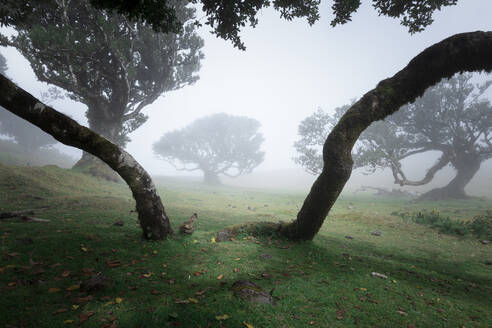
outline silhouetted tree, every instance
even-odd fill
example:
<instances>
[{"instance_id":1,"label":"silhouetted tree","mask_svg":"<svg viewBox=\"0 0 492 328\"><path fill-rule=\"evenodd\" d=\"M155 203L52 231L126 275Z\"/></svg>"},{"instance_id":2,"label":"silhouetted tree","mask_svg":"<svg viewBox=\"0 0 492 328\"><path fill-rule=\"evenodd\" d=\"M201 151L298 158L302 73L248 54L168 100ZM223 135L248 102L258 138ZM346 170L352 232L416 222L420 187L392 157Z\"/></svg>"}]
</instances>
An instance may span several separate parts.
<instances>
[{"instance_id":1,"label":"silhouetted tree","mask_svg":"<svg viewBox=\"0 0 492 328\"><path fill-rule=\"evenodd\" d=\"M196 74L200 66L202 40L195 32L196 26L189 22L194 18L194 9L187 7L186 2L176 1L173 6L179 19L184 22L188 22L179 34L165 33L156 33L145 23L133 23L121 15L107 15L95 9L85 0L79 1L58 1L58 6L49 11L43 10L31 14L31 19L36 16L35 22L14 25L18 34L10 39L8 44L18 49L29 61L38 79L66 90L71 99L87 104L87 117L91 129L123 147L129 139L127 135L142 125L148 119L142 112L143 108L152 103L165 92L178 89L195 82L198 78ZM93 165L93 157L85 153L82 159L76 166L82 168Z\"/></svg>"},{"instance_id":2,"label":"silhouetted tree","mask_svg":"<svg viewBox=\"0 0 492 328\"><path fill-rule=\"evenodd\" d=\"M260 123L252 118L231 116L224 113L220 113L198 119L185 128L167 133L153 146L155 153L162 159L172 164L176 169L190 171L199 170L204 172L204 182L208 184L220 184L219 175L233 177L249 173L264 160L264 152L260 151L260 146L264 139L261 133L259 133Z\"/></svg>"},{"instance_id":3,"label":"silhouetted tree","mask_svg":"<svg viewBox=\"0 0 492 328\"><path fill-rule=\"evenodd\" d=\"M480 168L480 163L492 157L492 107L489 100L480 98L492 81L489 81L475 87L471 82L472 74L460 74L429 88L424 94L413 103L402 107L399 111L379 122L375 122L361 134L354 158L355 167L366 167L373 172L377 169L391 168L396 184L415 186L425 185L432 180L436 172L448 165L452 166L458 173L446 187L434 189L424 194L419 198L427 199L466 198L465 187ZM345 106L336 109L333 116L320 110L303 120L299 127L300 140L295 143L295 148L301 155L294 159L310 173L319 174L323 166L321 148L328 134L350 106ZM402 160L417 154L436 150L441 153L441 157L427 172L424 178L418 181L408 180L402 168Z\"/></svg>"}]
</instances>

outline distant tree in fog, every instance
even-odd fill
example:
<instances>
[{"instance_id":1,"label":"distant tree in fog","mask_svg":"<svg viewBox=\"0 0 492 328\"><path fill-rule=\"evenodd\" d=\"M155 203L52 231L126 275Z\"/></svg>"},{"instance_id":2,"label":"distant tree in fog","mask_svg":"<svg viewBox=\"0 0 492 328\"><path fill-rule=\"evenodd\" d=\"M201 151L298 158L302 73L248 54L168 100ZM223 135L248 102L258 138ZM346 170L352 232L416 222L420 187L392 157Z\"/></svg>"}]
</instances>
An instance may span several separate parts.
<instances>
[{"instance_id":1,"label":"distant tree in fog","mask_svg":"<svg viewBox=\"0 0 492 328\"><path fill-rule=\"evenodd\" d=\"M449 165L457 171L456 175L446 187L434 189L422 195L421 199L466 198L465 187L478 171L482 162L492 157L492 106L489 100L482 97L492 80L476 86L471 82L472 74L461 74L442 81L429 89L413 103L403 106L399 111L383 120L375 122L361 134L353 156L356 167L366 167L373 172L377 169L391 168L396 184L414 186L424 185L432 181L436 172ZM320 173L323 164L320 150L327 135L349 106L337 108L333 116L320 110L302 121L299 127L300 140L294 145L300 155L294 159L309 172L315 174ZM441 154L436 163L429 168L421 180L415 181L408 179L402 167L402 161L414 155L435 150Z\"/></svg>"},{"instance_id":2,"label":"distant tree in fog","mask_svg":"<svg viewBox=\"0 0 492 328\"><path fill-rule=\"evenodd\" d=\"M176 169L190 171L199 170L204 172L204 182L210 184L220 184L219 175L223 175L233 177L250 172L264 160L264 152L259 150L264 138L258 131L260 124L257 120L247 117L231 116L224 113L220 113L198 119L185 128L164 134L159 141L153 145L154 152L162 159L172 164Z\"/></svg>"}]
</instances>

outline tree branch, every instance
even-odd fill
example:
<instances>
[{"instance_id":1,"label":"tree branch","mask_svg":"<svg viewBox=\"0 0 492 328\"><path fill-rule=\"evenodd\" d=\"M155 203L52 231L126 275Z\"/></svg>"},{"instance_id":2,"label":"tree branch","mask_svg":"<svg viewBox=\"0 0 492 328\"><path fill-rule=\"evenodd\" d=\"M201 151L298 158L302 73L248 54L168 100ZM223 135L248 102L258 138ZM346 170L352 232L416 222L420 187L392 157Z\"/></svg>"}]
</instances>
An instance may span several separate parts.
<instances>
[{"instance_id":1,"label":"tree branch","mask_svg":"<svg viewBox=\"0 0 492 328\"><path fill-rule=\"evenodd\" d=\"M443 154L439 160L428 170L424 178L418 181L414 181L406 179L406 177L403 172L400 165L392 165L391 167L394 179L395 179L395 184L399 184L401 186L407 185L410 186L417 186L424 185L430 182L438 171L447 165L450 161L449 157Z\"/></svg>"},{"instance_id":2,"label":"tree branch","mask_svg":"<svg viewBox=\"0 0 492 328\"><path fill-rule=\"evenodd\" d=\"M72 119L47 106L24 90L17 86L0 73L0 106L35 125L52 136L57 140L67 145L79 148L99 158L111 167L126 181L134 196L141 226L143 230L145 238L157 240L162 239L172 232L169 221L151 178L148 174L135 160L131 155L116 145L87 128L80 125Z\"/></svg>"}]
</instances>

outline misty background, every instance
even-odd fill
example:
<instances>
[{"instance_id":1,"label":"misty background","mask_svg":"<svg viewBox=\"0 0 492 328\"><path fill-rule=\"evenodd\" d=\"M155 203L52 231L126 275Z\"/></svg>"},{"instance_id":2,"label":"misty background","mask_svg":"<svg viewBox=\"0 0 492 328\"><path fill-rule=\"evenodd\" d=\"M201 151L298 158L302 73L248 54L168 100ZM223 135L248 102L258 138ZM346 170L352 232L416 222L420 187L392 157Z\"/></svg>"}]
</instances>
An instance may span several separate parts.
<instances>
[{"instance_id":1,"label":"misty background","mask_svg":"<svg viewBox=\"0 0 492 328\"><path fill-rule=\"evenodd\" d=\"M143 111L150 119L130 136L131 141L126 148L152 175L201 177L201 171L187 172L177 171L169 164L158 159L152 150L152 146L164 133L185 127L198 118L218 112L251 117L262 123L261 131L265 138L262 148L266 153L264 162L250 175L233 179L222 177L225 184L264 188L307 190L315 179L292 161L296 154L292 144L298 139L297 128L300 122L319 108L332 112L334 108L351 102L376 86L379 81L393 75L425 48L456 33L492 29L492 1L466 0L434 14L434 23L423 32L412 35L396 20L378 16L369 3L365 1L350 23L333 28L329 24L332 18L330 4L323 2L320 9L321 19L311 28L304 20L286 21L278 18L279 13L272 10L264 10L255 29L245 28L241 34L248 50L244 51L237 50L228 42L211 35L205 26L198 31L205 42L203 50L206 58L201 61L200 80L193 85L165 94ZM0 48L0 52L6 57L8 68L7 74L16 83L37 97L49 88L47 84L38 82L27 61L14 48ZM390 170L364 176L362 168L354 172L345 190L354 190L363 185L396 188ZM467 191L474 195L492 195L489 185L492 180L492 160L482 163L481 169L468 186ZM85 105L67 99L50 102L52 106L86 126ZM404 164L410 178L421 177L436 158L436 154L426 154L413 157ZM454 172L448 167L438 173L431 183L422 187L404 187L405 190L426 190L447 184ZM78 159L81 155L80 150L58 144L57 149ZM492 100L492 90L486 95ZM485 77L477 75L477 82ZM204 16L198 12L197 18Z\"/></svg>"}]
</instances>

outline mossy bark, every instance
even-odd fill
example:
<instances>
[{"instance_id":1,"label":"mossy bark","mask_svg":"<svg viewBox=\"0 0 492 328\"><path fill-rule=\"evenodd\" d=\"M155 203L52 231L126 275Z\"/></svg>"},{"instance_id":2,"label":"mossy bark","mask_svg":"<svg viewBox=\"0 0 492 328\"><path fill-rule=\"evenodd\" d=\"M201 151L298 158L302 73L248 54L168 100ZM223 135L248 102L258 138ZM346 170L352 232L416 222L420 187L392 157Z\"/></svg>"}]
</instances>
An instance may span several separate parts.
<instances>
[{"instance_id":1,"label":"mossy bark","mask_svg":"<svg viewBox=\"0 0 492 328\"><path fill-rule=\"evenodd\" d=\"M348 110L328 136L323 148L323 154L324 166L322 172L314 183L296 219L288 225L282 225L281 231L291 239L302 240L312 240L319 230L332 207L350 176L353 164L351 153L353 146L360 135L372 122L383 119L387 116L395 112L402 106L413 101L424 93L427 88L435 84L444 78L448 78L458 72L469 71L492 71L492 32L478 32L458 34L444 40L426 49L417 56L402 70L392 77L382 81L372 90L367 93Z\"/></svg>"},{"instance_id":2,"label":"mossy bark","mask_svg":"<svg viewBox=\"0 0 492 328\"><path fill-rule=\"evenodd\" d=\"M160 240L172 233L170 223L160 198L157 194L156 189L149 174L139 165L131 155L116 145L87 128L80 125L74 120L44 104L27 92L16 85L7 78L0 74L0 105L11 112L35 125L51 135L57 140L67 145L81 149L96 156L117 172L129 186L135 198L139 221L143 231L143 235L145 239Z\"/></svg>"}]
</instances>

